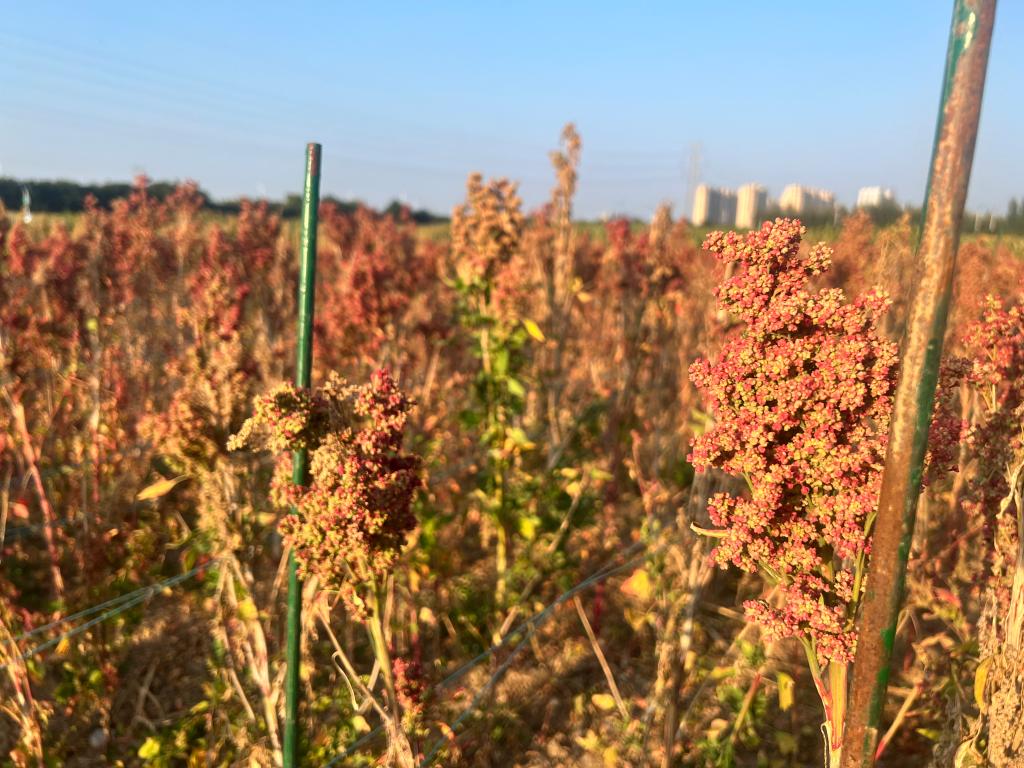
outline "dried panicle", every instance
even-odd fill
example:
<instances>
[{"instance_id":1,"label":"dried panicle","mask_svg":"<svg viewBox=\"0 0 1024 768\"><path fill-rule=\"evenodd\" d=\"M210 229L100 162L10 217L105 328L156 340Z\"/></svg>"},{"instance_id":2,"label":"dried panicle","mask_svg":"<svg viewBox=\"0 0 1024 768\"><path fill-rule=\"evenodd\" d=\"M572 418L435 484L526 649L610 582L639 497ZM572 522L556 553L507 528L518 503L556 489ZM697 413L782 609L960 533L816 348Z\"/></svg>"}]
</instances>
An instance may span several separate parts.
<instances>
[{"instance_id":1,"label":"dried panicle","mask_svg":"<svg viewBox=\"0 0 1024 768\"><path fill-rule=\"evenodd\" d=\"M309 449L315 447L324 437L327 420L325 410L327 402L317 393L301 389L290 383L283 383L274 388L269 394L255 398L253 416L246 420L239 432L228 440L228 450L240 450L248 445L266 449L276 453L291 450Z\"/></svg>"},{"instance_id":2,"label":"dried panicle","mask_svg":"<svg viewBox=\"0 0 1024 768\"><path fill-rule=\"evenodd\" d=\"M505 179L492 180L485 185L480 174L476 173L469 176L467 184L467 200L453 211L451 227L452 249L457 258L465 261L474 278L489 280L501 265L507 262L518 249L525 220L521 208L522 202L517 193L517 185Z\"/></svg>"},{"instance_id":3,"label":"dried panicle","mask_svg":"<svg viewBox=\"0 0 1024 768\"><path fill-rule=\"evenodd\" d=\"M969 513L985 521L985 551L990 560L987 565L992 574L994 592L1001 607L1008 606L1018 539L1016 514L1003 514L1001 503L1010 490L1007 478L1012 464L1024 451L1024 304L1007 305L990 295L981 319L968 327L963 342L971 366L966 380L976 389L984 406L967 436L968 446L978 462L978 470L970 480L964 506Z\"/></svg>"},{"instance_id":4,"label":"dried panicle","mask_svg":"<svg viewBox=\"0 0 1024 768\"><path fill-rule=\"evenodd\" d=\"M969 336L977 332L975 322L978 318L989 314L994 302L1010 304L1018 299L1024 277L1024 262L1007 243L988 237L980 237L963 242L957 254L957 268L954 280L953 301L950 313L949 326L955 338L967 341Z\"/></svg>"},{"instance_id":5,"label":"dried panicle","mask_svg":"<svg viewBox=\"0 0 1024 768\"><path fill-rule=\"evenodd\" d=\"M657 250L664 249L673 224L670 205L666 203L662 203L657 207L651 221L649 233L649 238L652 249Z\"/></svg>"},{"instance_id":6,"label":"dried panicle","mask_svg":"<svg viewBox=\"0 0 1024 768\"><path fill-rule=\"evenodd\" d=\"M965 335L964 344L973 354L970 378L973 384L996 387L996 402L1003 407L1024 400L1024 322L1024 307L1018 304L1007 307L1000 300L990 295L986 299L981 320L971 325Z\"/></svg>"},{"instance_id":7,"label":"dried panicle","mask_svg":"<svg viewBox=\"0 0 1024 768\"><path fill-rule=\"evenodd\" d=\"M342 211L332 203L323 203L320 211L321 241L320 296L316 330L331 363L342 364L346 356L360 353L373 359L384 344L408 331L409 313L415 302L433 282L435 266L431 253L416 236L416 225L404 208L398 216L379 214L361 206L353 213Z\"/></svg>"},{"instance_id":8,"label":"dried panicle","mask_svg":"<svg viewBox=\"0 0 1024 768\"><path fill-rule=\"evenodd\" d=\"M553 191L552 196L557 205L570 205L575 193L578 174L577 169L579 164L582 142L574 124L568 123L563 129L561 136L563 147L562 151L552 151L549 156L556 173L557 185Z\"/></svg>"},{"instance_id":9,"label":"dried panicle","mask_svg":"<svg viewBox=\"0 0 1024 768\"><path fill-rule=\"evenodd\" d=\"M282 532L294 548L303 575L318 577L325 586L341 589L352 608L361 609L356 587L390 570L416 521L410 505L420 482L417 457L400 452L410 404L386 370L378 370L367 385L353 386L333 374L322 388L307 392L285 384L256 401L254 414L231 442L232 449L248 446L279 451L307 448L310 452L310 482L309 487L287 486L278 475L274 496L293 505L295 510L282 521Z\"/></svg>"},{"instance_id":10,"label":"dried panicle","mask_svg":"<svg viewBox=\"0 0 1024 768\"><path fill-rule=\"evenodd\" d=\"M717 495L708 505L712 521L723 529L713 556L720 565L733 564L747 571L764 570L780 582L786 600L779 609L761 601L747 604L748 613L774 637L805 636L813 640L824 659L851 660L854 644L848 605L853 597L854 565L867 551L866 520L876 507L896 370L896 345L882 338L876 327L889 302L883 294L872 293L849 303L840 289L807 291L808 279L829 269L830 250L816 245L805 258L798 253L804 230L799 221L778 219L745 236L716 232L709 235L703 246L736 268L718 290L719 303L746 324L726 342L716 361L698 360L690 370L717 422L694 442L691 460L700 470L712 466L748 478L751 498Z\"/></svg>"},{"instance_id":11,"label":"dried panicle","mask_svg":"<svg viewBox=\"0 0 1024 768\"><path fill-rule=\"evenodd\" d=\"M841 287L852 293L857 293L875 284L891 285L892 281L883 279L886 276L873 274L879 265L879 256L875 241L876 230L870 215L863 209L859 209L843 220L841 230L833 245L833 265L825 277L828 287Z\"/></svg>"}]
</instances>

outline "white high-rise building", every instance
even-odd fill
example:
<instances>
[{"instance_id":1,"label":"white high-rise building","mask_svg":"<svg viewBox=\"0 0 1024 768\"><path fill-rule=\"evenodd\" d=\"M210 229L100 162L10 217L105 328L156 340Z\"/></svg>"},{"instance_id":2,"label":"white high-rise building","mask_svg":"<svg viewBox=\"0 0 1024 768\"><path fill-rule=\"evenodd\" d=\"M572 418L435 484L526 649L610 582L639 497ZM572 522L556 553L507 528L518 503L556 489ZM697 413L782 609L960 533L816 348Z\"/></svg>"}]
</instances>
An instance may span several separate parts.
<instances>
[{"instance_id":1,"label":"white high-rise building","mask_svg":"<svg viewBox=\"0 0 1024 768\"><path fill-rule=\"evenodd\" d=\"M731 190L720 188L712 188L705 184L701 184L695 189L693 209L691 220L695 226L731 226L736 218L737 204L737 194Z\"/></svg>"},{"instance_id":2,"label":"white high-rise building","mask_svg":"<svg viewBox=\"0 0 1024 768\"><path fill-rule=\"evenodd\" d=\"M834 194L825 190L806 187L798 184L789 184L783 191L779 199L779 206L783 212L799 215L820 215L834 212L835 208Z\"/></svg>"},{"instance_id":3,"label":"white high-rise building","mask_svg":"<svg viewBox=\"0 0 1024 768\"><path fill-rule=\"evenodd\" d=\"M895 194L891 189L878 186L860 188L858 192L856 206L862 208L878 207L887 202L895 202Z\"/></svg>"},{"instance_id":4,"label":"white high-rise building","mask_svg":"<svg viewBox=\"0 0 1024 768\"><path fill-rule=\"evenodd\" d=\"M737 191L737 196L735 225L737 229L752 229L757 226L759 217L767 207L767 190L761 185L754 183L742 185Z\"/></svg>"}]
</instances>

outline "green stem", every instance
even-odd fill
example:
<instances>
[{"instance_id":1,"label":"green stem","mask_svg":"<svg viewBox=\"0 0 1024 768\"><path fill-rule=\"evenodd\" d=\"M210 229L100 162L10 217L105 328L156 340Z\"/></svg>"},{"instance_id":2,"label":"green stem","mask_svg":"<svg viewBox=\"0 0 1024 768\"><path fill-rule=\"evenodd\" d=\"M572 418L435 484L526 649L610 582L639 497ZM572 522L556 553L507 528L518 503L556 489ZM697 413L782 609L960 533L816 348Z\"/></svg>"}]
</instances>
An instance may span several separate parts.
<instances>
[{"instance_id":1,"label":"green stem","mask_svg":"<svg viewBox=\"0 0 1024 768\"><path fill-rule=\"evenodd\" d=\"M400 723L401 717L394 681L391 656L385 639L384 620L380 595L381 586L375 579L371 585L370 605L371 609L368 626L375 657L381 670L387 696L389 713L395 723Z\"/></svg>"},{"instance_id":2,"label":"green stem","mask_svg":"<svg viewBox=\"0 0 1024 768\"><path fill-rule=\"evenodd\" d=\"M501 520L497 521L497 537L496 560L497 582L495 596L496 603L500 606L504 604L506 594L507 586L508 554L507 550L508 542L508 536L505 526Z\"/></svg>"}]
</instances>

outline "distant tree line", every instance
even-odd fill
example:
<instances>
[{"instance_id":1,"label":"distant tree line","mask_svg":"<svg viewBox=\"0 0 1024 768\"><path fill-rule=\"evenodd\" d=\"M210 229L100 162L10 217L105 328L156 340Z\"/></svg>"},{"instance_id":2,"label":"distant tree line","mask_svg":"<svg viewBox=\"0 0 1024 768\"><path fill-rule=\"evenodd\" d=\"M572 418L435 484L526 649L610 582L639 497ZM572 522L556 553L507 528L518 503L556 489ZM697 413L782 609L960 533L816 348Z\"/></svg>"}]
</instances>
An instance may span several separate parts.
<instances>
[{"instance_id":1,"label":"distant tree line","mask_svg":"<svg viewBox=\"0 0 1024 768\"><path fill-rule=\"evenodd\" d=\"M997 227L1002 232L1012 234L1024 234L1024 202L1016 198L1012 198L1008 204L1006 216L998 222Z\"/></svg>"},{"instance_id":2,"label":"distant tree line","mask_svg":"<svg viewBox=\"0 0 1024 768\"><path fill-rule=\"evenodd\" d=\"M21 210L23 203L23 190L27 189L31 200L32 212L63 213L81 212L85 207L86 198L92 195L101 208L109 208L115 200L127 197L131 192L133 184L122 182L99 184L81 184L76 182L60 180L55 181L21 180L8 177L0 177L0 200L8 211ZM268 201L271 208L286 218L298 218L301 213L302 199L299 194L286 195L284 201ZM205 191L199 190L205 209L219 213L232 214L240 210L241 200L214 201ZM171 193L178 185L172 182L159 181L149 183L147 189L150 195L161 200ZM427 210L418 209L408 212L415 222L423 224L447 221L446 217L439 216ZM325 196L322 201L335 203L342 211L355 211L359 203ZM397 201L393 202L380 212L397 218L405 206Z\"/></svg>"},{"instance_id":3,"label":"distant tree line","mask_svg":"<svg viewBox=\"0 0 1024 768\"><path fill-rule=\"evenodd\" d=\"M875 206L864 207L856 210L860 210L867 214L875 225L880 228L894 224L899 218L908 212L915 221L919 218L920 209L909 206L902 206L894 201L886 200ZM837 206L833 209L814 212L810 211L799 214L799 218L804 225L813 228L826 227L838 224L855 211L843 206ZM761 220L772 220L779 217L793 216L792 212L785 212L776 205L763 210L757 217Z\"/></svg>"}]
</instances>

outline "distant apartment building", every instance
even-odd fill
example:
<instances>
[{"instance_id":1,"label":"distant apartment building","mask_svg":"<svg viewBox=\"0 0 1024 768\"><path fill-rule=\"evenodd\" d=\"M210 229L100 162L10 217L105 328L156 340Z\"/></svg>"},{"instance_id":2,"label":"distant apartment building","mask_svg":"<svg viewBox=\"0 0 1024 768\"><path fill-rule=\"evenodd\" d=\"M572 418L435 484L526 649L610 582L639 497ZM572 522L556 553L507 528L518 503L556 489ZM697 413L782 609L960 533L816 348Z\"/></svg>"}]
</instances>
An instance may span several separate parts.
<instances>
[{"instance_id":1,"label":"distant apartment building","mask_svg":"<svg viewBox=\"0 0 1024 768\"><path fill-rule=\"evenodd\" d=\"M760 215L766 210L768 202L767 191L764 187L755 183L751 183L741 186L736 192L736 206L735 225L737 229L753 229L758 225Z\"/></svg>"},{"instance_id":2,"label":"distant apartment building","mask_svg":"<svg viewBox=\"0 0 1024 768\"><path fill-rule=\"evenodd\" d=\"M783 191L779 199L779 207L784 212L803 216L828 214L833 212L835 208L835 201L833 193L823 190L806 187L798 184L789 184Z\"/></svg>"},{"instance_id":3,"label":"distant apartment building","mask_svg":"<svg viewBox=\"0 0 1024 768\"><path fill-rule=\"evenodd\" d=\"M737 211L737 194L731 190L720 188L712 188L705 184L701 184L695 190L691 222L696 226L731 226L735 220Z\"/></svg>"},{"instance_id":4,"label":"distant apartment building","mask_svg":"<svg viewBox=\"0 0 1024 768\"><path fill-rule=\"evenodd\" d=\"M894 193L891 189L878 186L860 188L858 192L856 206L859 208L865 208L878 207L887 202L895 202L895 197Z\"/></svg>"}]
</instances>

